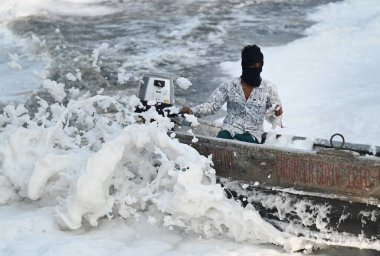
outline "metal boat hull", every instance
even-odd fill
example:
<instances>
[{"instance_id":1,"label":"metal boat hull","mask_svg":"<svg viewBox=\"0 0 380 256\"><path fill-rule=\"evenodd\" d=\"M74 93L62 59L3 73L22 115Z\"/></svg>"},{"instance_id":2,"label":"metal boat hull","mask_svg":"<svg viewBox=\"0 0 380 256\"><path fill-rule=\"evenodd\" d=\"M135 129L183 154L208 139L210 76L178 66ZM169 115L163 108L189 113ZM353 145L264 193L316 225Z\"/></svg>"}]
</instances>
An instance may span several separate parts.
<instances>
[{"instance_id":1,"label":"metal boat hull","mask_svg":"<svg viewBox=\"0 0 380 256\"><path fill-rule=\"evenodd\" d=\"M318 231L318 235L327 235L335 232L362 235L370 239L380 239L380 186L380 158L375 156L362 156L365 147L360 146L361 153L352 151L331 149L321 140L314 145L314 150L296 150L258 144L253 144L204 136L197 136L197 142L192 142L193 136L179 133L177 137L181 142L191 145L201 154L207 156L212 155L215 170L220 182L225 188L227 196L234 197L241 200L244 206L251 202L261 215L280 229L289 231L290 226L294 233L298 233L300 229L294 229L295 226L311 230Z\"/></svg>"}]
</instances>

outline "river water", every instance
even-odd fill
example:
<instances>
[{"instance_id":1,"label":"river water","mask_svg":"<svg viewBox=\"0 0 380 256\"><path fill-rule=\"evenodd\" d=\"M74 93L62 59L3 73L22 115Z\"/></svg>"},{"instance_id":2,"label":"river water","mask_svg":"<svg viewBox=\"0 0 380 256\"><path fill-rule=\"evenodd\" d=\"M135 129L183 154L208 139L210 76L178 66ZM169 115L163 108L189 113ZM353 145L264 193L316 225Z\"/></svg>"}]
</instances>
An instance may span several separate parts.
<instances>
[{"instance_id":1,"label":"river water","mask_svg":"<svg viewBox=\"0 0 380 256\"><path fill-rule=\"evenodd\" d=\"M183 104L204 102L212 91L226 76L219 67L220 63L227 60L239 60L241 48L245 45L254 43L264 47L282 45L303 36L304 30L313 24L306 16L314 7L333 1L321 0L292 0L288 1L276 0L247 0L243 1L231 0L216 1L212 0L190 0L176 1L162 0L124 1L80 1L76 4L59 1L46 1L34 7L30 15L12 17L7 26L17 36L26 39L37 38L41 43L37 54L47 56L50 62L48 70L48 78L64 83L66 88L74 87L93 93L103 88L105 94L116 95L137 87L137 78L144 72L154 72L187 77L193 84L190 91L176 88L176 98ZM70 72L74 74L76 70L80 70L82 81L67 81L66 74ZM94 49L100 48L99 60L94 68ZM20 4L8 7L10 13L16 9L21 9ZM118 82L120 75L125 78ZM107 44L102 49L101 44Z\"/></svg>"},{"instance_id":2,"label":"river water","mask_svg":"<svg viewBox=\"0 0 380 256\"><path fill-rule=\"evenodd\" d=\"M135 93L139 77L145 72L164 73L188 78L194 85L187 90L176 87L177 101L181 104L195 104L204 101L218 84L229 76L220 68L220 63L227 61L239 61L240 51L244 45L254 43L263 47L284 45L305 35L304 31L314 23L307 17L317 6L338 1L318 0L188 0L175 1L163 0L115 1L84 0L78 1L69 0L63 1L52 0L40 1L0 1L1 27L0 39L0 72L7 66L10 58L7 53L17 54L21 60L13 62L21 64L23 72L21 76L3 72L0 88L3 95L12 95L11 100L17 100L30 94L47 97L43 90L39 91L39 82L29 78L37 71L45 70L44 77L64 84L66 90L73 87L84 93L88 91L92 94L102 93L113 96ZM353 249L345 249L332 247L320 254L337 255L376 255L378 252ZM68 73L79 75L81 79L68 79ZM31 107L35 104L35 100L30 100ZM10 87L1 87L4 83Z\"/></svg>"}]
</instances>

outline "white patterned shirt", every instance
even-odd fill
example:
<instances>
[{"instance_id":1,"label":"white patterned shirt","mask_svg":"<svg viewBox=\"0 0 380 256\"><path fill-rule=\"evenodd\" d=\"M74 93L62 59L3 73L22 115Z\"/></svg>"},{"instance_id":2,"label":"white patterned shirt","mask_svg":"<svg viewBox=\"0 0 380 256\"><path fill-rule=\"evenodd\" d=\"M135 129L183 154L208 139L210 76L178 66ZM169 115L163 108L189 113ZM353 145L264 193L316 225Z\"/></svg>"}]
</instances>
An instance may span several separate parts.
<instances>
[{"instance_id":1,"label":"white patterned shirt","mask_svg":"<svg viewBox=\"0 0 380 256\"><path fill-rule=\"evenodd\" d=\"M240 78L236 78L218 86L213 92L208 100L204 103L191 108L195 116L199 117L212 114L221 108L226 101L227 103L227 115L223 121L222 130L228 130L233 137L237 133L241 134L248 132L260 141L264 131L263 126L266 111L276 105L281 106L281 102L275 85L266 80L263 79L259 87L254 88L246 101L245 98Z\"/></svg>"}]
</instances>

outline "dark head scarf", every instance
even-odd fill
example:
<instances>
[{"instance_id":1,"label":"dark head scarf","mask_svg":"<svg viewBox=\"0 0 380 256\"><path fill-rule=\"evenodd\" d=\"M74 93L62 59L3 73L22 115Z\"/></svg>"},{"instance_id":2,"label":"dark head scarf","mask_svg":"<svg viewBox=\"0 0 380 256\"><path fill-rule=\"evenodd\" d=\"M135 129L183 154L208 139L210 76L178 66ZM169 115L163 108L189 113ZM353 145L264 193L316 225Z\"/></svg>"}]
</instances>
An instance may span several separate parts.
<instances>
[{"instance_id":1,"label":"dark head scarf","mask_svg":"<svg viewBox=\"0 0 380 256\"><path fill-rule=\"evenodd\" d=\"M248 84L254 87L258 87L261 83L261 78L260 74L262 71L262 67L264 63L264 58L262 53L260 49L257 45L248 45L243 48L242 53L242 58L241 62L242 68L242 72L241 79ZM257 63L262 64L257 67L254 65Z\"/></svg>"}]
</instances>

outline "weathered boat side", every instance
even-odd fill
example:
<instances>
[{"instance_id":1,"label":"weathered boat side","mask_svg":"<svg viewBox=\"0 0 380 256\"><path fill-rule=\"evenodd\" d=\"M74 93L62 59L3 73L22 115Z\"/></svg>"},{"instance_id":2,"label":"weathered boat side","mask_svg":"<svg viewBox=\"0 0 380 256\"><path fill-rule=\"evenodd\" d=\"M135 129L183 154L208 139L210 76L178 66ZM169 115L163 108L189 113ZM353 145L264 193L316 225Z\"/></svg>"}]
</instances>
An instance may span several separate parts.
<instances>
[{"instance_id":1,"label":"weathered boat side","mask_svg":"<svg viewBox=\"0 0 380 256\"><path fill-rule=\"evenodd\" d=\"M311 193L323 194L327 197L337 197L348 201L366 203L376 205L380 204L380 157L364 157L354 152L322 148L317 151L295 150L247 143L202 136L197 136L198 141L193 144L192 137L184 134L176 134L180 141L189 144L205 156L212 154L214 165L218 176L225 177L250 183L258 183L260 187L291 188Z\"/></svg>"}]
</instances>

